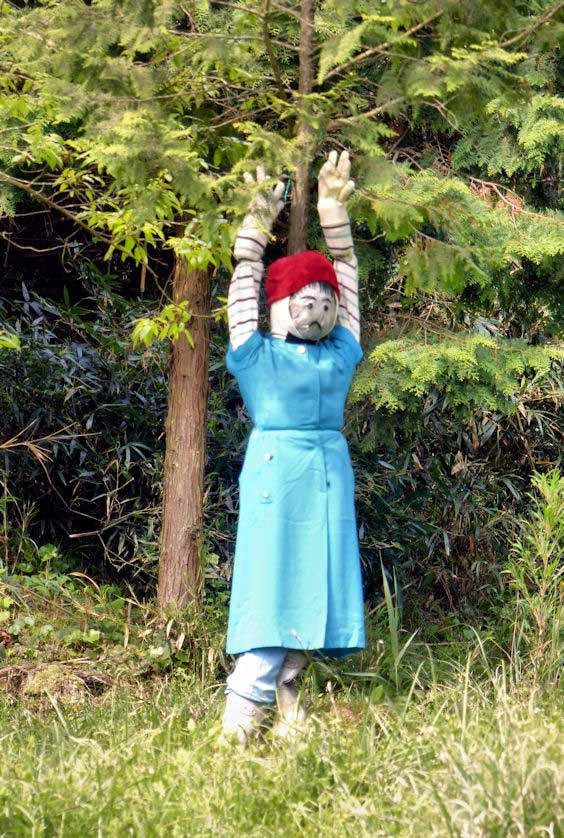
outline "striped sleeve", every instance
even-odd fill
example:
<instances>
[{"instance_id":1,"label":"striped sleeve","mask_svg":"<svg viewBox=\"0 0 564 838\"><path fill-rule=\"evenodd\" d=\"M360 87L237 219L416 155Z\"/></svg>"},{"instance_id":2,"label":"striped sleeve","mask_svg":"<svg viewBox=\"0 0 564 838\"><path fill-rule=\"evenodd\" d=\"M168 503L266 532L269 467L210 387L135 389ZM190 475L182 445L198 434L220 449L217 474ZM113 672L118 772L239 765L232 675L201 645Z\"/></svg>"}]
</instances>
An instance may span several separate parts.
<instances>
[{"instance_id":1,"label":"striped sleeve","mask_svg":"<svg viewBox=\"0 0 564 838\"><path fill-rule=\"evenodd\" d=\"M358 294L358 263L355 254L349 219L345 207L340 204L330 208L319 209L320 220L327 246L334 258L334 266L340 289L340 298L338 318L338 324L350 330L358 341L360 341L360 318Z\"/></svg>"},{"instance_id":2,"label":"striped sleeve","mask_svg":"<svg viewBox=\"0 0 564 838\"><path fill-rule=\"evenodd\" d=\"M238 262L230 282L228 298L228 320L231 345L234 350L243 344L258 329L258 309L260 286L264 270L264 266L262 261L267 239L266 235L255 229L242 228L239 232L236 241L234 251L235 258Z\"/></svg>"}]
</instances>

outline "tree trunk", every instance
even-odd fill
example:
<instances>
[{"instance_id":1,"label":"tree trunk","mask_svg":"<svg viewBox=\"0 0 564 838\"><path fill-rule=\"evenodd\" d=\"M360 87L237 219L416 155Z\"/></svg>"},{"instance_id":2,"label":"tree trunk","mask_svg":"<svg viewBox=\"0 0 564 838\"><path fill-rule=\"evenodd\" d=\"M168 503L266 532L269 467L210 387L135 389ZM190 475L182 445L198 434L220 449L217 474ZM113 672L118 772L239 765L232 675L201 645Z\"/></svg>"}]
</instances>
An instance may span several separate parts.
<instances>
[{"instance_id":1,"label":"tree trunk","mask_svg":"<svg viewBox=\"0 0 564 838\"><path fill-rule=\"evenodd\" d=\"M301 97L301 111L297 128L298 142L302 156L297 168L292 196L288 249L289 255L303 251L306 247L310 190L310 167L312 151L313 130L311 126L307 96L313 89L314 72L313 45L315 0L302 0L300 14L299 73L299 93Z\"/></svg>"},{"instance_id":2,"label":"tree trunk","mask_svg":"<svg viewBox=\"0 0 564 838\"><path fill-rule=\"evenodd\" d=\"M203 516L205 443L207 419L209 328L210 324L210 284L208 271L188 270L185 262L177 258L173 280L173 300L177 303L189 299L194 316L189 326L195 345L192 349L184 334L171 347L169 362L169 389L164 476L163 516L158 586L158 604L161 609L183 607L190 602L199 600L202 588L201 559Z\"/></svg>"}]
</instances>

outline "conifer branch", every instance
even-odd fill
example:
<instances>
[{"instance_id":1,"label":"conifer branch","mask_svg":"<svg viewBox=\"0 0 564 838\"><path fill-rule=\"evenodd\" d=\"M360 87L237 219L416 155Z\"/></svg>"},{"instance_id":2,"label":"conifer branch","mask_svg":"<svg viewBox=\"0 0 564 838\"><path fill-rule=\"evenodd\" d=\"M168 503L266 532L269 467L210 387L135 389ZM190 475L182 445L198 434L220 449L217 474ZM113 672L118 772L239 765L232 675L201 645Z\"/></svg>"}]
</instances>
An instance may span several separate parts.
<instances>
[{"instance_id":1,"label":"conifer branch","mask_svg":"<svg viewBox=\"0 0 564 838\"><path fill-rule=\"evenodd\" d=\"M527 38L543 25L556 15L560 10L564 8L564 2L558 2L545 13L535 20L535 22L529 27L510 39L499 43L499 47L506 48L512 46Z\"/></svg>"},{"instance_id":2,"label":"conifer branch","mask_svg":"<svg viewBox=\"0 0 564 838\"><path fill-rule=\"evenodd\" d=\"M288 6L283 5L279 3L273 2L272 7L282 14L287 15L293 17L300 22L300 13L293 9Z\"/></svg>"},{"instance_id":3,"label":"conifer branch","mask_svg":"<svg viewBox=\"0 0 564 838\"><path fill-rule=\"evenodd\" d=\"M508 187L488 180L484 180L474 176L469 176L468 179L471 183L479 184L483 188L495 193L502 203L509 207L513 215L518 214L522 214L529 217L546 220L546 216L540 213L525 209L523 199L515 192ZM564 225L564 218L561 220L552 216L551 221L558 225ZM480 197L487 201L487 195L482 194ZM506 190L504 194L501 190Z\"/></svg>"},{"instance_id":4,"label":"conifer branch","mask_svg":"<svg viewBox=\"0 0 564 838\"><path fill-rule=\"evenodd\" d=\"M254 119L261 113L272 112L272 106L269 105L252 111L245 111L244 116L240 109L233 107L228 115L224 114L218 117L218 121L212 120L210 123L210 127L214 129L218 129L250 118Z\"/></svg>"},{"instance_id":5,"label":"conifer branch","mask_svg":"<svg viewBox=\"0 0 564 838\"><path fill-rule=\"evenodd\" d=\"M286 99L286 92L281 75L280 68L273 50L272 45L269 28L270 0L265 0L265 6L263 20L263 33L264 41L269 60L272 70L274 79L280 96L283 100Z\"/></svg>"},{"instance_id":6,"label":"conifer branch","mask_svg":"<svg viewBox=\"0 0 564 838\"><path fill-rule=\"evenodd\" d=\"M375 47L368 49L341 65L328 72L324 79L324 82L336 75L341 73L356 65L380 54L390 46L392 42L388 41ZM442 16L443 12L442 10L407 30L402 35L407 38L424 28Z\"/></svg>"},{"instance_id":7,"label":"conifer branch","mask_svg":"<svg viewBox=\"0 0 564 838\"><path fill-rule=\"evenodd\" d=\"M185 33L174 30L166 30L171 34L189 39L194 38L213 40L213 39L237 42L258 42L263 43L264 39L263 35L238 35L226 33L212 32L206 32L202 33L196 32L187 32ZM293 45L287 42L284 42L271 38L270 43L299 54L299 47Z\"/></svg>"},{"instance_id":8,"label":"conifer branch","mask_svg":"<svg viewBox=\"0 0 564 838\"><path fill-rule=\"evenodd\" d=\"M455 252L457 252L468 258L468 261L475 265L474 259L469 254L468 249L463 246L450 241L446 241L435 236L430 235L417 228L414 224L410 223L410 226L413 232L414 237L423 239L432 243L441 245Z\"/></svg>"},{"instance_id":9,"label":"conifer branch","mask_svg":"<svg viewBox=\"0 0 564 838\"><path fill-rule=\"evenodd\" d=\"M403 103L406 101L404 97L398 97L370 110L347 117L341 117L330 122L327 127L327 130L334 130L343 125L348 125L363 119L377 116L387 111L396 105Z\"/></svg>"},{"instance_id":10,"label":"conifer branch","mask_svg":"<svg viewBox=\"0 0 564 838\"><path fill-rule=\"evenodd\" d=\"M259 10L237 4L238 3L228 2L228 0L215 0L216 4L239 11L247 12L263 19L263 16ZM301 16L296 11L290 8L271 2L269 5L269 13L273 9L280 15L285 15L292 16L299 20Z\"/></svg>"},{"instance_id":11,"label":"conifer branch","mask_svg":"<svg viewBox=\"0 0 564 838\"><path fill-rule=\"evenodd\" d=\"M33 188L27 181L16 178L4 172L0 172L0 182L22 190L54 211L62 215L87 232L92 236L95 241L100 241L113 246L114 250L124 253L129 257L132 256L126 249L116 242L110 237L96 230L67 209L49 198L39 191ZM154 276L156 276L155 272L149 267L146 269Z\"/></svg>"},{"instance_id":12,"label":"conifer branch","mask_svg":"<svg viewBox=\"0 0 564 838\"><path fill-rule=\"evenodd\" d=\"M4 172L0 172L0 182L22 190L47 206L51 209L56 211L83 229L106 243L111 243L111 239L98 232L92 230L90 226L64 207L49 198L39 191L33 188L27 181L16 178Z\"/></svg>"}]
</instances>

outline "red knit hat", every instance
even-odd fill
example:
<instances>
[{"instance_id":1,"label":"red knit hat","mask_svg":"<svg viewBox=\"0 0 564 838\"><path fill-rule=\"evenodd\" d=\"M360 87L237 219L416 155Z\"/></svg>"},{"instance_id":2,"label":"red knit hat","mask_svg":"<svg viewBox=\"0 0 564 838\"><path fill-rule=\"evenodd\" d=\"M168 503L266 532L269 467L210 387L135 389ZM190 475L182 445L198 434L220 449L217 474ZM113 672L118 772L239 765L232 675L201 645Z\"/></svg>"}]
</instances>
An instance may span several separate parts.
<instances>
[{"instance_id":1,"label":"red knit hat","mask_svg":"<svg viewBox=\"0 0 564 838\"><path fill-rule=\"evenodd\" d=\"M277 259L270 266L265 284L267 303L269 307L275 302L295 293L305 286L315 282L323 282L329 284L335 291L339 299L340 291L337 277L332 263L319 252L305 250L297 254Z\"/></svg>"}]
</instances>

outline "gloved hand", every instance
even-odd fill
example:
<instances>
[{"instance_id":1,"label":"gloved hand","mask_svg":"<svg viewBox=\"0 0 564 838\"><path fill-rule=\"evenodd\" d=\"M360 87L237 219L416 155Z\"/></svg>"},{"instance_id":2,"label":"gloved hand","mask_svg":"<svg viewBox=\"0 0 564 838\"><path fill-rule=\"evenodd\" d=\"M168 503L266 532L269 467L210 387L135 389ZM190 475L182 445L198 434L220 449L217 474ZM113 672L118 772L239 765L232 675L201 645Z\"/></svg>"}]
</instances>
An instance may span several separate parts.
<instances>
[{"instance_id":1,"label":"gloved hand","mask_svg":"<svg viewBox=\"0 0 564 838\"><path fill-rule=\"evenodd\" d=\"M274 188L264 190L255 195L239 229L235 243L234 254L237 261L243 260L258 261L262 260L263 253L273 224L284 205L282 198L285 187L284 182L279 181ZM256 179L248 172L244 173L245 182L249 184L262 184L266 179L265 169L259 165L256 170Z\"/></svg>"},{"instance_id":2,"label":"gloved hand","mask_svg":"<svg viewBox=\"0 0 564 838\"><path fill-rule=\"evenodd\" d=\"M338 206L343 206L347 198L355 188L354 180L349 179L351 166L348 151L343 150L338 158L337 151L333 150L329 154L326 161L321 168L318 177L318 210L321 215L327 209L333 209Z\"/></svg>"},{"instance_id":3,"label":"gloved hand","mask_svg":"<svg viewBox=\"0 0 564 838\"><path fill-rule=\"evenodd\" d=\"M274 222L284 205L283 196L285 185L283 181L279 181L273 189L266 189L255 196L252 201L248 212L244 218L241 229L255 228L259 230L269 232ZM267 178L263 166L259 165L256 169L256 179L248 172L244 172L244 181L249 184L260 184L265 182Z\"/></svg>"}]
</instances>

